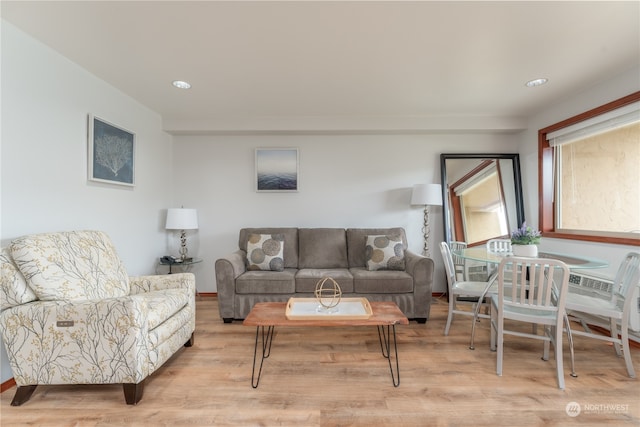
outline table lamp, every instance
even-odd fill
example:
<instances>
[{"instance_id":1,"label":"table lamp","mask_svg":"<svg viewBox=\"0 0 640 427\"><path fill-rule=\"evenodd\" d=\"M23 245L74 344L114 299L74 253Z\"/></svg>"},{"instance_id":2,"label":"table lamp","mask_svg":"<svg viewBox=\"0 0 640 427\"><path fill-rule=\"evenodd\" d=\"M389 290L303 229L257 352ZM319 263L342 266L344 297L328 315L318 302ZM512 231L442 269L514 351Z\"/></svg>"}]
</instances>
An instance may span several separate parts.
<instances>
[{"instance_id":1,"label":"table lamp","mask_svg":"<svg viewBox=\"0 0 640 427\"><path fill-rule=\"evenodd\" d=\"M424 237L424 242L423 255L430 257L429 247L428 246L428 241L430 229L429 228L429 206L442 206L442 201L441 184L416 184L413 188L411 201L411 205L424 205L424 222L422 230Z\"/></svg>"},{"instance_id":2,"label":"table lamp","mask_svg":"<svg viewBox=\"0 0 640 427\"><path fill-rule=\"evenodd\" d=\"M181 230L181 234L180 238L181 242L180 254L182 261L188 261L189 259L187 256L188 251L186 243L186 230L198 229L197 213L196 209L174 208L167 209L166 228L168 230Z\"/></svg>"}]
</instances>

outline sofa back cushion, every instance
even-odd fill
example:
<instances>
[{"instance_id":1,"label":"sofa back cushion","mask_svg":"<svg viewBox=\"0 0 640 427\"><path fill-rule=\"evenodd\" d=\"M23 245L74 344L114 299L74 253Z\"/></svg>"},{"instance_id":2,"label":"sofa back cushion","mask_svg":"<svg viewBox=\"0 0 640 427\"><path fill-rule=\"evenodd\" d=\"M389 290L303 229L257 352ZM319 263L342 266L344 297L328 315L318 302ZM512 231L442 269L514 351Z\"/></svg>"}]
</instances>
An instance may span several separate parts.
<instances>
[{"instance_id":1,"label":"sofa back cushion","mask_svg":"<svg viewBox=\"0 0 640 427\"><path fill-rule=\"evenodd\" d=\"M403 250L407 249L407 242L405 230L401 227L396 227L392 228L351 228L346 230L348 254L349 268L360 267L366 267L366 248L367 236L372 235L382 235L399 236L403 243Z\"/></svg>"},{"instance_id":2,"label":"sofa back cushion","mask_svg":"<svg viewBox=\"0 0 640 427\"><path fill-rule=\"evenodd\" d=\"M343 228L317 228L307 229L301 228L299 231L299 268L314 268L318 269L323 268L348 268L346 233Z\"/></svg>"},{"instance_id":3,"label":"sofa back cushion","mask_svg":"<svg viewBox=\"0 0 640 427\"><path fill-rule=\"evenodd\" d=\"M18 305L24 304L38 299L37 297L27 284L26 280L13 261L9 253L8 248L2 248L0 252L0 311Z\"/></svg>"},{"instance_id":4,"label":"sofa back cushion","mask_svg":"<svg viewBox=\"0 0 640 427\"><path fill-rule=\"evenodd\" d=\"M129 294L129 277L110 239L105 233L98 231L73 231L71 232L47 233L21 237L13 241L10 246L11 256L27 281L29 286L40 300L63 300L67 301L78 300L101 299L124 296Z\"/></svg>"},{"instance_id":5,"label":"sofa back cushion","mask_svg":"<svg viewBox=\"0 0 640 427\"><path fill-rule=\"evenodd\" d=\"M284 260L284 268L298 268L298 228L283 228L273 227L271 228L242 228L239 233L239 239L238 243L239 249L243 250L246 254L249 238L251 234L282 234L284 238L283 250Z\"/></svg>"}]
</instances>

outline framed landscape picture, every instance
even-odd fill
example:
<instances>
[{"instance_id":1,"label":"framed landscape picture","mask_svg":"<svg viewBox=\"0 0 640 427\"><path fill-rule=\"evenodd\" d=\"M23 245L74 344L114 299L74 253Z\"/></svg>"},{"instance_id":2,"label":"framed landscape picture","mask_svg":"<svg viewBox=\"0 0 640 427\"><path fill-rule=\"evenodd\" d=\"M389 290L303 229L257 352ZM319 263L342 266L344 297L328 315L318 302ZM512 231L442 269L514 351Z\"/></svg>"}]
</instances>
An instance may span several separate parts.
<instances>
[{"instance_id":1,"label":"framed landscape picture","mask_svg":"<svg viewBox=\"0 0 640 427\"><path fill-rule=\"evenodd\" d=\"M135 186L135 134L127 130L110 123L93 115L89 115L88 148L88 180L128 186Z\"/></svg>"},{"instance_id":2,"label":"framed landscape picture","mask_svg":"<svg viewBox=\"0 0 640 427\"><path fill-rule=\"evenodd\" d=\"M298 148L257 148L255 152L256 191L261 192L297 192L299 185L299 165Z\"/></svg>"}]
</instances>

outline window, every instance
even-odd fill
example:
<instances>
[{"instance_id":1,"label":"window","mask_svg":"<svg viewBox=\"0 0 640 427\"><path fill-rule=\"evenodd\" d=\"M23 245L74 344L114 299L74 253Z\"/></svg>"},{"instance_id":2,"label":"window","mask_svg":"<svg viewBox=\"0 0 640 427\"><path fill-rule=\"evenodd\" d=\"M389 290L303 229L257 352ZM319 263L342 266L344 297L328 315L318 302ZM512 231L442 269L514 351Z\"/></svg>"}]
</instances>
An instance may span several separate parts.
<instances>
[{"instance_id":1,"label":"window","mask_svg":"<svg viewBox=\"0 0 640 427\"><path fill-rule=\"evenodd\" d=\"M640 91L618 100L546 128L539 131L539 157L540 227L544 235L551 237L625 244L640 246Z\"/></svg>"}]
</instances>

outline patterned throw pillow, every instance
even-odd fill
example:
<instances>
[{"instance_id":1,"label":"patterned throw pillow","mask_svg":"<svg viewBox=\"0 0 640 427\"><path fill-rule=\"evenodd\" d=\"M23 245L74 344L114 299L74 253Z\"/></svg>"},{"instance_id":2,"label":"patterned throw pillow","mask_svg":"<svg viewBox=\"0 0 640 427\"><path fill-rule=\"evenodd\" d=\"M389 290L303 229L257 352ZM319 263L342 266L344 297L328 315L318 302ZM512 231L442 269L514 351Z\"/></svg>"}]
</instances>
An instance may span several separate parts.
<instances>
[{"instance_id":1,"label":"patterned throw pillow","mask_svg":"<svg viewBox=\"0 0 640 427\"><path fill-rule=\"evenodd\" d=\"M284 248L284 234L250 234L248 239L247 248L247 261L249 270L284 271L284 260L283 256Z\"/></svg>"},{"instance_id":2,"label":"patterned throw pillow","mask_svg":"<svg viewBox=\"0 0 640 427\"><path fill-rule=\"evenodd\" d=\"M369 271L382 270L405 270L404 251L403 243L400 236L382 235L368 235L366 241L365 254L366 266Z\"/></svg>"}]
</instances>

